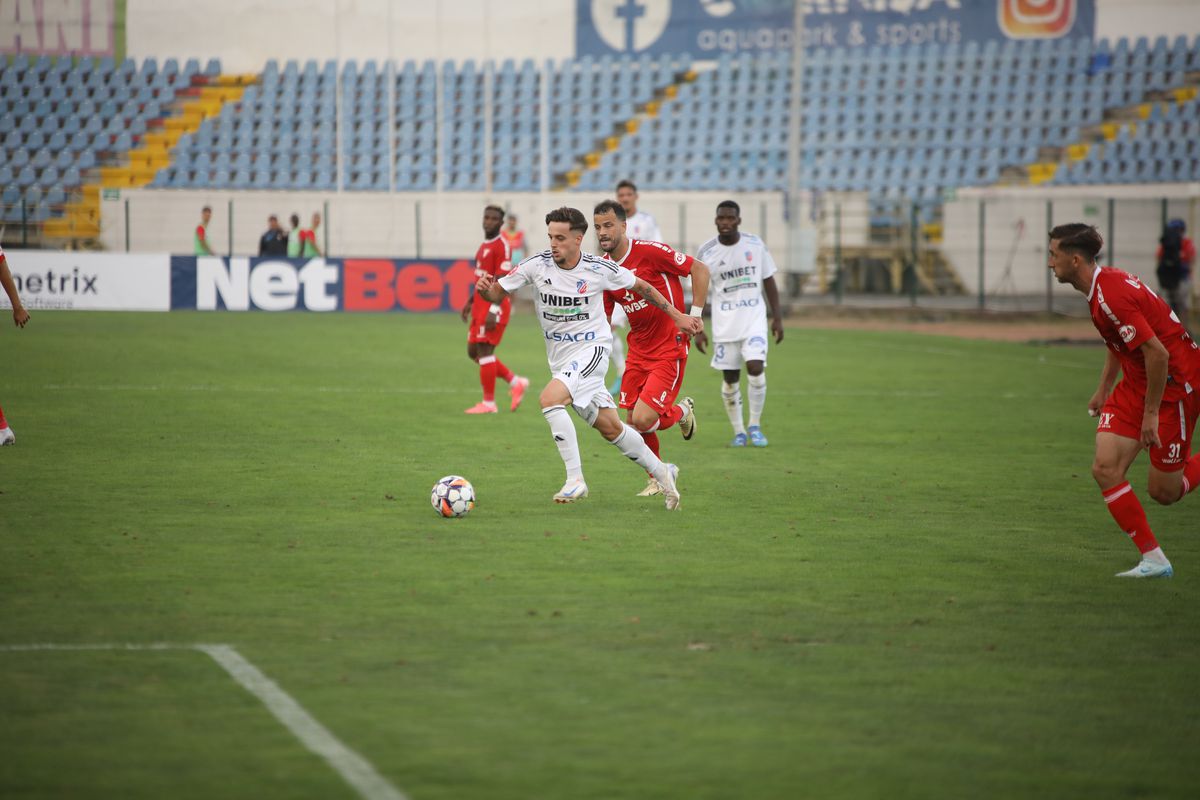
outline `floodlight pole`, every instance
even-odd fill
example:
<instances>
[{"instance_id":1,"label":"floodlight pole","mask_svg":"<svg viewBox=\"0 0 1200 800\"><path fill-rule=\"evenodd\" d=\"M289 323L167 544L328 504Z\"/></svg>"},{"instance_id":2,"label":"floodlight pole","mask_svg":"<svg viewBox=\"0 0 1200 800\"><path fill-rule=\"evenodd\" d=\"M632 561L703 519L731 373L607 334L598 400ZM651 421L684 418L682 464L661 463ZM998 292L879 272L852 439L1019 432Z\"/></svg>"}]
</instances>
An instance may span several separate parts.
<instances>
[{"instance_id":1,"label":"floodlight pole","mask_svg":"<svg viewBox=\"0 0 1200 800\"><path fill-rule=\"evenodd\" d=\"M794 7L793 40L792 45L790 107L788 147L788 181L786 202L788 235L788 272L798 272L802 255L801 236L801 165L803 82L805 2L795 2Z\"/></svg>"}]
</instances>

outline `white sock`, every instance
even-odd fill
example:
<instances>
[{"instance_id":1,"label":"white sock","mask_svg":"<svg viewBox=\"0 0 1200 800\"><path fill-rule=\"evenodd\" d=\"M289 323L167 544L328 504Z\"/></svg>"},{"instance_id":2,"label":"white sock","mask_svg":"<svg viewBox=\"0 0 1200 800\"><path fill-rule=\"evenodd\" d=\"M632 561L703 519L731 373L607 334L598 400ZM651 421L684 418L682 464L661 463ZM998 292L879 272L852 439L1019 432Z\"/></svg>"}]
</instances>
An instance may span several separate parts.
<instances>
[{"instance_id":1,"label":"white sock","mask_svg":"<svg viewBox=\"0 0 1200 800\"><path fill-rule=\"evenodd\" d=\"M616 439L611 441L624 455L633 460L647 472L657 479L661 477L665 468L663 463L649 448L640 434L634 429L626 424L622 423L622 430Z\"/></svg>"},{"instance_id":2,"label":"white sock","mask_svg":"<svg viewBox=\"0 0 1200 800\"><path fill-rule=\"evenodd\" d=\"M748 375L749 416L748 424L751 428L759 426L765 401L766 389L766 377L765 372L756 376Z\"/></svg>"},{"instance_id":3,"label":"white sock","mask_svg":"<svg viewBox=\"0 0 1200 800\"><path fill-rule=\"evenodd\" d=\"M735 434L745 434L745 429L743 424L742 407L742 402L739 383L731 385L723 382L722 387L722 397L725 408Z\"/></svg>"},{"instance_id":4,"label":"white sock","mask_svg":"<svg viewBox=\"0 0 1200 800\"><path fill-rule=\"evenodd\" d=\"M615 367L618 375L622 374L625 368L625 342L622 329L613 328L613 339L610 357L610 361Z\"/></svg>"},{"instance_id":5,"label":"white sock","mask_svg":"<svg viewBox=\"0 0 1200 800\"><path fill-rule=\"evenodd\" d=\"M1145 560L1164 565L1170 563L1160 547L1157 547L1141 555L1144 561Z\"/></svg>"},{"instance_id":6,"label":"white sock","mask_svg":"<svg viewBox=\"0 0 1200 800\"><path fill-rule=\"evenodd\" d=\"M564 406L559 405L544 408L542 413L550 427L553 437L565 466L568 480L583 479L583 474L576 430L572 421Z\"/></svg>"}]
</instances>

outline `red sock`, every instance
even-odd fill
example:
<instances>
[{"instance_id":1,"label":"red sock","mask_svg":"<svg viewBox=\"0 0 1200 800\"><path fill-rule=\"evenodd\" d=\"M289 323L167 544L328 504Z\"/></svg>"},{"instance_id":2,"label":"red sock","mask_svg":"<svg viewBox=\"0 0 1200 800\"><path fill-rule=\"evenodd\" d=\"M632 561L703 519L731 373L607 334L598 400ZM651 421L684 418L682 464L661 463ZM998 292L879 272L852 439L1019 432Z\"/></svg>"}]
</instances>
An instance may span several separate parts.
<instances>
[{"instance_id":1,"label":"red sock","mask_svg":"<svg viewBox=\"0 0 1200 800\"><path fill-rule=\"evenodd\" d=\"M496 357L495 357L496 376L506 382L511 384L516 375L502 362Z\"/></svg>"},{"instance_id":2,"label":"red sock","mask_svg":"<svg viewBox=\"0 0 1200 800\"><path fill-rule=\"evenodd\" d=\"M480 381L483 393L483 400L486 402L494 402L496 377L496 360L494 356L487 356L479 358L480 376Z\"/></svg>"},{"instance_id":3,"label":"red sock","mask_svg":"<svg viewBox=\"0 0 1200 800\"><path fill-rule=\"evenodd\" d=\"M656 432L651 432L641 434L646 444L656 457L658 457L660 450L659 439Z\"/></svg>"},{"instance_id":4,"label":"red sock","mask_svg":"<svg viewBox=\"0 0 1200 800\"><path fill-rule=\"evenodd\" d=\"M659 423L658 430L664 430L669 428L678 422L682 417L684 413L684 409L678 405L674 405L659 417Z\"/></svg>"},{"instance_id":5,"label":"red sock","mask_svg":"<svg viewBox=\"0 0 1200 800\"><path fill-rule=\"evenodd\" d=\"M0 429L7 427L7 422L4 416L2 408L0 408Z\"/></svg>"},{"instance_id":6,"label":"red sock","mask_svg":"<svg viewBox=\"0 0 1200 800\"><path fill-rule=\"evenodd\" d=\"M1185 464L1183 472L1183 496L1200 486L1200 452L1191 456L1191 457ZM0 427L2 427L3 415L0 411Z\"/></svg>"},{"instance_id":7,"label":"red sock","mask_svg":"<svg viewBox=\"0 0 1200 800\"><path fill-rule=\"evenodd\" d=\"M1127 481L1102 493L1110 513L1121 529L1129 535L1142 554L1158 548L1158 544L1151 530L1142 506L1134 493L1130 485Z\"/></svg>"}]
</instances>

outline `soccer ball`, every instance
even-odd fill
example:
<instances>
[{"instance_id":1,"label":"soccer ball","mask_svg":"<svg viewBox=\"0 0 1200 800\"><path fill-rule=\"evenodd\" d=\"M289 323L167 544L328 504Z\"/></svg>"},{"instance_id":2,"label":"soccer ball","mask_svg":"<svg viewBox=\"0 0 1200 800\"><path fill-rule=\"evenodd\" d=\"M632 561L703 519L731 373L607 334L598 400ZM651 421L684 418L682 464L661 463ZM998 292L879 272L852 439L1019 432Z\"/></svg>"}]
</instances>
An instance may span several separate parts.
<instances>
[{"instance_id":1,"label":"soccer ball","mask_svg":"<svg viewBox=\"0 0 1200 800\"><path fill-rule=\"evenodd\" d=\"M472 510L475 504L475 493L472 484L463 477L455 475L451 475L441 478L433 487L431 493L431 505L442 517L451 518L463 517Z\"/></svg>"}]
</instances>

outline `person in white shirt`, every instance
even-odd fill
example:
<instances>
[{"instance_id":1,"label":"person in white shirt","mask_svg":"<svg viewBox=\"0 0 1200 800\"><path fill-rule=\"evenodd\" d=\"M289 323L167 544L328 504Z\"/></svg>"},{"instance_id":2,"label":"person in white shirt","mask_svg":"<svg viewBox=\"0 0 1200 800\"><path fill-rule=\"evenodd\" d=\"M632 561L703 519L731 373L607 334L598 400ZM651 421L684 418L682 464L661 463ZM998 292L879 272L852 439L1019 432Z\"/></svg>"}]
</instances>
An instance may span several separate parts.
<instances>
[{"instance_id":1,"label":"person in white shirt","mask_svg":"<svg viewBox=\"0 0 1200 800\"><path fill-rule=\"evenodd\" d=\"M578 209L562 207L546 214L550 248L521 262L514 270L498 279L488 274L481 275L476 285L477 294L496 304L526 284L534 287L536 312L542 327L552 377L540 394L540 404L567 471L566 482L553 500L565 504L587 496L576 432L566 408L569 403L583 420L661 483L667 510L678 509L680 501L672 470L651 451L639 433L620 420L612 397L603 381L613 336L605 315L603 291L628 289L669 315L682 332L693 335L704 330L702 321L681 312L648 283L613 262L581 251L581 244L589 223Z\"/></svg>"},{"instance_id":2,"label":"person in white shirt","mask_svg":"<svg viewBox=\"0 0 1200 800\"><path fill-rule=\"evenodd\" d=\"M784 336L778 289L773 276L777 269L773 259L760 237L740 231L740 208L733 200L725 200L718 205L715 223L719 235L701 246L696 257L709 265L711 273L709 296L712 306L713 329L711 366L723 372L722 398L735 435L730 445L743 448L749 442L755 446L765 447L769 442L761 430L761 415L765 404L766 386L767 320L765 303L771 307L770 328L777 344L782 342ZM744 426L740 385L740 368L744 363L747 371L749 402L748 428Z\"/></svg>"},{"instance_id":3,"label":"person in white shirt","mask_svg":"<svg viewBox=\"0 0 1200 800\"><path fill-rule=\"evenodd\" d=\"M644 241L663 242L662 234L653 216L637 209L638 192L635 184L628 180L621 180L616 187L616 197L626 214L626 235L630 238ZM624 339L629 327L629 322L622 308L618 304L610 320L615 332L612 353L612 359L616 374L614 380L610 385L610 390L614 395L618 394L625 368L625 344Z\"/></svg>"},{"instance_id":4,"label":"person in white shirt","mask_svg":"<svg viewBox=\"0 0 1200 800\"><path fill-rule=\"evenodd\" d=\"M12 314L15 325L22 328L26 325L30 317L22 303L2 247L0 247L0 283L8 297L12 310ZM15 443L15 437L6 420L2 409L0 409L0 446L11 445Z\"/></svg>"}]
</instances>

